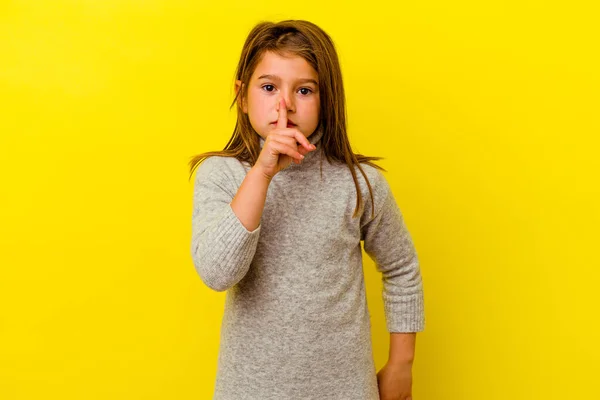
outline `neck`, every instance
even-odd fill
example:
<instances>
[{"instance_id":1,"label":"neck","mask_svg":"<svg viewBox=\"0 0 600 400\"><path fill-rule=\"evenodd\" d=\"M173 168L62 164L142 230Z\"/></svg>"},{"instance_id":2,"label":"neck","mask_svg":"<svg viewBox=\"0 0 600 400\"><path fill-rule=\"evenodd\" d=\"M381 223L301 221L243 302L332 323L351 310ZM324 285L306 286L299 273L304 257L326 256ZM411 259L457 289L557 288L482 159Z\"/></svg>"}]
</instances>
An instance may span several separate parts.
<instances>
[{"instance_id":1,"label":"neck","mask_svg":"<svg viewBox=\"0 0 600 400\"><path fill-rule=\"evenodd\" d=\"M312 162L316 159L315 155L321 152L322 138L324 132L321 124L311 135L310 134L307 138L310 143L316 146L316 149L309 152L305 155L305 157L299 165L293 162L286 168L300 168L304 167ZM262 149L265 142L265 139L259 136L260 148Z\"/></svg>"}]
</instances>

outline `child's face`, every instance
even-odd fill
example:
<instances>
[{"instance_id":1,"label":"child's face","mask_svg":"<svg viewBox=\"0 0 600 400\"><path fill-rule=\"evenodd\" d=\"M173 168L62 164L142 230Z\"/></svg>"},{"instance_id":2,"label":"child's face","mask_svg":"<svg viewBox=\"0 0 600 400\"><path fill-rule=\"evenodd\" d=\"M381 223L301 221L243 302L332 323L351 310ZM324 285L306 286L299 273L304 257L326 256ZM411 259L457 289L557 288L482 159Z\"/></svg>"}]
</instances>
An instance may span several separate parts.
<instances>
[{"instance_id":1,"label":"child's face","mask_svg":"<svg viewBox=\"0 0 600 400\"><path fill-rule=\"evenodd\" d=\"M275 129L278 116L277 104L280 98L284 97L288 112L288 128L291 122L295 124L294 128L298 129L306 137L310 136L318 126L320 110L319 88L317 71L302 57L296 56L285 58L271 52L266 52L253 74L250 80L247 92L247 100L243 101L242 106L243 111L248 114L250 122L256 132L266 139L270 132ZM238 91L241 83L239 79L235 84ZM306 79L315 81L303 81Z\"/></svg>"}]
</instances>

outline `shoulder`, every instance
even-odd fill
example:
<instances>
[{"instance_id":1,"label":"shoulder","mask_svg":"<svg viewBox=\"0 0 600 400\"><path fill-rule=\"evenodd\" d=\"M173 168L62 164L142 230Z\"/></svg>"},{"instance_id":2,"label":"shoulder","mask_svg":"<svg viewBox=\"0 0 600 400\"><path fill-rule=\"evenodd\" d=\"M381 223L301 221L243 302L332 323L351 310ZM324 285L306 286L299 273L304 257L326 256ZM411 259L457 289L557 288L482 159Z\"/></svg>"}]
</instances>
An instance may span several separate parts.
<instances>
[{"instance_id":1,"label":"shoulder","mask_svg":"<svg viewBox=\"0 0 600 400\"><path fill-rule=\"evenodd\" d=\"M243 168L242 163L234 157L216 155L212 155L207 157L198 165L197 170L200 171L208 171L212 172L214 171L231 172L236 173L234 172L240 168Z\"/></svg>"},{"instance_id":2,"label":"shoulder","mask_svg":"<svg viewBox=\"0 0 600 400\"><path fill-rule=\"evenodd\" d=\"M366 190L368 192L368 188L366 180L368 180L372 190L379 195L386 195L390 188L389 182L384 174L385 172L377 168L365 163L360 163L360 166L364 172L364 177L359 168L355 164L355 169L359 183L363 192Z\"/></svg>"},{"instance_id":3,"label":"shoulder","mask_svg":"<svg viewBox=\"0 0 600 400\"><path fill-rule=\"evenodd\" d=\"M204 159L196 168L196 182L203 181L209 181L226 186L233 191L237 191L247 172L247 168L235 157L212 155Z\"/></svg>"},{"instance_id":4,"label":"shoulder","mask_svg":"<svg viewBox=\"0 0 600 400\"><path fill-rule=\"evenodd\" d=\"M364 172L369 183L371 189L370 191L365 178L358 167L359 166L355 166L355 169L360 188L364 206L363 211L363 217L366 221L370 220L372 216L377 215L385 206L386 202L391 191L390 185L384 171L365 163L360 163L360 166Z\"/></svg>"},{"instance_id":5,"label":"shoulder","mask_svg":"<svg viewBox=\"0 0 600 400\"><path fill-rule=\"evenodd\" d=\"M247 163L244 163L236 158L231 156L212 155L207 157L201 162L197 168L198 172L202 171L203 173L212 172L228 175L232 175L246 174L248 168Z\"/></svg>"}]
</instances>

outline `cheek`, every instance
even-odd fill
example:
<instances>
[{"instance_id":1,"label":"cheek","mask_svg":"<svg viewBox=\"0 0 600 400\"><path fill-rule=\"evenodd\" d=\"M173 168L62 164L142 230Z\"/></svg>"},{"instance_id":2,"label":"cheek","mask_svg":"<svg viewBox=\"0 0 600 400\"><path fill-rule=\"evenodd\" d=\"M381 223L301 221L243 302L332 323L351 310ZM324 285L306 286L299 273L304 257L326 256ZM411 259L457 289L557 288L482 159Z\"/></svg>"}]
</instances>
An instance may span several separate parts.
<instances>
[{"instance_id":1,"label":"cheek","mask_svg":"<svg viewBox=\"0 0 600 400\"><path fill-rule=\"evenodd\" d=\"M297 108L305 112L311 113L318 112L320 107L320 103L318 99L313 99L315 100L303 101L298 101L296 104Z\"/></svg>"},{"instance_id":2,"label":"cheek","mask_svg":"<svg viewBox=\"0 0 600 400\"><path fill-rule=\"evenodd\" d=\"M307 104L305 110L307 113L312 115L316 117L317 116L319 115L320 109L320 104L318 101L310 104Z\"/></svg>"},{"instance_id":3,"label":"cheek","mask_svg":"<svg viewBox=\"0 0 600 400\"><path fill-rule=\"evenodd\" d=\"M320 100L318 96L315 96L310 104L311 110L316 111L314 112L319 112L320 106Z\"/></svg>"},{"instance_id":4,"label":"cheek","mask_svg":"<svg viewBox=\"0 0 600 400\"><path fill-rule=\"evenodd\" d=\"M269 108L274 106L270 106L268 100L258 94L253 94L249 96L249 109L255 116L259 117L269 111Z\"/></svg>"}]
</instances>

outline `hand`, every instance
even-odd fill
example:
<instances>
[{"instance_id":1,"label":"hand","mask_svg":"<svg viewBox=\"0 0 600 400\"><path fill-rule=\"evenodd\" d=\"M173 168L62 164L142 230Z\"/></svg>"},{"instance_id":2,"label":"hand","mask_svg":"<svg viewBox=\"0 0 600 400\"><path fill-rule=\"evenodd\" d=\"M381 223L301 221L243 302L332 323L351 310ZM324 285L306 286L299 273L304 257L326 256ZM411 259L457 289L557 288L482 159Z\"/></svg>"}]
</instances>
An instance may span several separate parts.
<instances>
[{"instance_id":1,"label":"hand","mask_svg":"<svg viewBox=\"0 0 600 400\"><path fill-rule=\"evenodd\" d=\"M308 140L297 128L287 128L287 107L285 103L285 99L280 98L278 105L279 116L276 127L267 137L264 143L256 165L263 173L267 178L272 179L274 175L288 166L292 160L297 164L301 162L302 156L317 148L308 141Z\"/></svg>"},{"instance_id":2,"label":"hand","mask_svg":"<svg viewBox=\"0 0 600 400\"><path fill-rule=\"evenodd\" d=\"M412 363L408 362L404 363L388 363L377 373L377 379L379 388L380 400L412 400Z\"/></svg>"}]
</instances>

